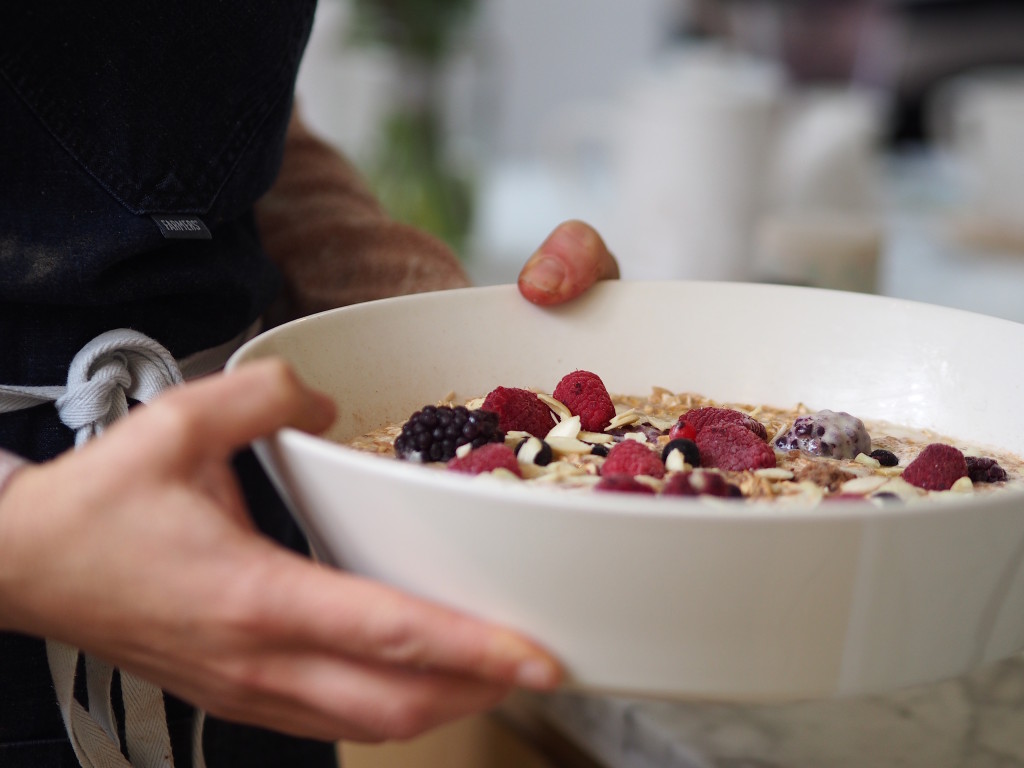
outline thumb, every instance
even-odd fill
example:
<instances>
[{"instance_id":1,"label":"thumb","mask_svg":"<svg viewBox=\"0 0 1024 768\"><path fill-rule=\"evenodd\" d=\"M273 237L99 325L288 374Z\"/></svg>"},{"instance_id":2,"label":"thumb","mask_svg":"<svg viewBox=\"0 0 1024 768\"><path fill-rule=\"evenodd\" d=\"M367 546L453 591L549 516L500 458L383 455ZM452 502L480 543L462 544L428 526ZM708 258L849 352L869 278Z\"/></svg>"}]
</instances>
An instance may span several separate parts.
<instances>
[{"instance_id":1,"label":"thumb","mask_svg":"<svg viewBox=\"0 0 1024 768\"><path fill-rule=\"evenodd\" d=\"M255 439L267 436L284 427L292 427L317 434L327 428L335 417L335 406L330 398L305 386L289 365L278 359L268 359L245 364L230 373L214 375L171 389L152 402L136 419L127 419L114 427L133 428L146 431L177 428L176 434L190 445L201 446L204 454L211 456L227 456Z\"/></svg>"},{"instance_id":2,"label":"thumb","mask_svg":"<svg viewBox=\"0 0 1024 768\"><path fill-rule=\"evenodd\" d=\"M596 230L582 221L570 220L559 225L530 258L519 275L518 286L521 293L528 300L539 305L551 305L565 302L580 295L600 279L617 279L619 275L619 266Z\"/></svg>"}]
</instances>

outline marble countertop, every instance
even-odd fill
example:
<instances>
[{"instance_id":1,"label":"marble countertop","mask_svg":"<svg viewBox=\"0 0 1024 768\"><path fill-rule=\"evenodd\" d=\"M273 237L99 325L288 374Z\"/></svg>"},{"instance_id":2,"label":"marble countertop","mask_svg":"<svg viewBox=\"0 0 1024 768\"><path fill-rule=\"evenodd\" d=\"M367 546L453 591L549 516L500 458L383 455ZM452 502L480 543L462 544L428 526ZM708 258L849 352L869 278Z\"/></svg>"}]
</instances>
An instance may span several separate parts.
<instances>
[{"instance_id":1,"label":"marble countertop","mask_svg":"<svg viewBox=\"0 0 1024 768\"><path fill-rule=\"evenodd\" d=\"M1024 768L1024 656L990 665L962 678L876 696L782 704L687 703L562 693L532 699L541 716L599 763L610 768Z\"/></svg>"}]
</instances>

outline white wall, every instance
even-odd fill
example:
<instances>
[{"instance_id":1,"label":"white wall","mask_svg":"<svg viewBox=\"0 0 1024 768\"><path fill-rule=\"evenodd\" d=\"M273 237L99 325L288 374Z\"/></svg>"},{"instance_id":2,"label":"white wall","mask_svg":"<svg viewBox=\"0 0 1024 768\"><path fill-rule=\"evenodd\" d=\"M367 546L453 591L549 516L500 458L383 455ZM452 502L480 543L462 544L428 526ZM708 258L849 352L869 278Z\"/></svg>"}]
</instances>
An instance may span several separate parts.
<instances>
[{"instance_id":1,"label":"white wall","mask_svg":"<svg viewBox=\"0 0 1024 768\"><path fill-rule=\"evenodd\" d=\"M482 0L476 28L475 67L483 93L477 94L485 108L489 149L501 157L529 155L537 150L546 123L566 102L601 100L615 93L625 79L650 61L668 33L669 19L684 0ZM346 48L343 43L348 12L347 0L321 0L312 39L299 78L298 90L309 122L356 157L364 150L372 135L376 119L394 82L387 58L365 49Z\"/></svg>"}]
</instances>

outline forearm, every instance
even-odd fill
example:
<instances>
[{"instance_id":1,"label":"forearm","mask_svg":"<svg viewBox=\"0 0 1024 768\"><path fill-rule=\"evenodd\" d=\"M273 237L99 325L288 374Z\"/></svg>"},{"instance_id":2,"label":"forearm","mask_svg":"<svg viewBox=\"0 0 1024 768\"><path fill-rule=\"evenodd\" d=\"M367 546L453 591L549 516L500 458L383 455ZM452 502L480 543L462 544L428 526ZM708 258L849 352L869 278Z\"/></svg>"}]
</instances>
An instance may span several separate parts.
<instances>
[{"instance_id":1,"label":"forearm","mask_svg":"<svg viewBox=\"0 0 1024 768\"><path fill-rule=\"evenodd\" d=\"M396 295L465 286L470 283L457 257L441 241L426 233L388 218L355 168L336 150L309 132L294 113L289 130L281 172L272 189L256 204L257 221L265 249L282 271L286 281L284 320L337 306Z\"/></svg>"}]
</instances>

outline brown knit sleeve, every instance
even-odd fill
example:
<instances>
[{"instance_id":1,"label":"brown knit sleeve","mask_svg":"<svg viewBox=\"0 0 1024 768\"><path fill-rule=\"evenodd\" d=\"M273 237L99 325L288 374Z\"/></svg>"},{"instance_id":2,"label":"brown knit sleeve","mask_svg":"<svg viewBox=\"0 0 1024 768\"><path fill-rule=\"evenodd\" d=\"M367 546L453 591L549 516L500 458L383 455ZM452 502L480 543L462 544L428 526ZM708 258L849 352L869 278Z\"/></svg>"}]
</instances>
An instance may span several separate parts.
<instances>
[{"instance_id":1,"label":"brown knit sleeve","mask_svg":"<svg viewBox=\"0 0 1024 768\"><path fill-rule=\"evenodd\" d=\"M273 323L335 307L373 299L470 285L460 261L445 244L431 235L388 218L357 171L339 152L307 130L296 113L292 116L281 171L273 186L256 205L257 223L265 249L284 274L286 286L281 305L269 321Z\"/></svg>"}]
</instances>

